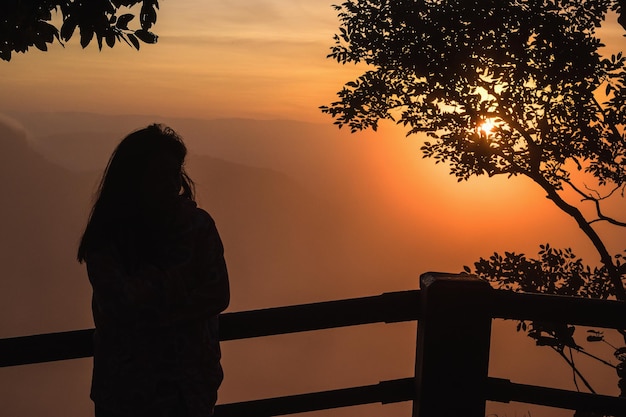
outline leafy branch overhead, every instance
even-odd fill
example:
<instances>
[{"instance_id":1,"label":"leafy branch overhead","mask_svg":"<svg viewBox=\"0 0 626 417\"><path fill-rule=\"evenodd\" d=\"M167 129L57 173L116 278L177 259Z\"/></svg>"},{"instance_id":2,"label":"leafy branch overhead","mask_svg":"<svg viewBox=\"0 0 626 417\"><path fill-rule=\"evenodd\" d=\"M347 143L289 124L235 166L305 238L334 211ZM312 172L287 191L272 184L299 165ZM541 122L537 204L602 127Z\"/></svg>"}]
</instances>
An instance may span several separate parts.
<instances>
[{"instance_id":1,"label":"leafy branch overhead","mask_svg":"<svg viewBox=\"0 0 626 417\"><path fill-rule=\"evenodd\" d=\"M537 259L513 252L495 253L464 269L504 290L547 293L571 296L626 300L626 265L623 253L614 253L600 234L611 228L626 230L624 212L611 204L626 194L626 57L621 53L603 57L597 30L610 17L626 29L626 0L348 0L335 7L341 24L329 57L341 64L365 63L363 75L346 83L338 94L338 100L320 109L334 118L337 125L355 131L377 127L381 120L390 120L405 127L408 135L421 133L423 156L448 166L451 174L461 182L475 176L522 176L532 180L587 238L599 256L600 266L588 266L569 249L558 249L541 244ZM552 347L571 367L575 379L593 391L578 369L571 351L592 357L605 365L624 371L626 354L615 353L621 364L615 365L585 351L574 339L575 327L521 322L517 330L525 330L539 345ZM605 340L594 333L588 342ZM626 397L626 384L620 383L621 394ZM617 330L626 341L626 328ZM616 352L626 352L626 348L614 348Z\"/></svg>"},{"instance_id":2,"label":"leafy branch overhead","mask_svg":"<svg viewBox=\"0 0 626 417\"><path fill-rule=\"evenodd\" d=\"M434 140L424 145L425 155L451 164L453 174L462 179L475 175L540 173L551 184L560 185L563 180L559 167L566 159L591 161L589 168L602 181L624 182L624 149L619 144L622 135L612 129L623 121L623 110L619 107L624 97L624 57L619 55L610 60L600 58L596 51L601 45L594 33L601 23L612 1L532 1L518 2L486 0L476 1L401 1L347 1L338 7L342 26L329 56L344 64L364 62L373 68L349 83L338 93L340 100L321 109L336 118L336 123L357 130L376 127L380 119L390 119L409 127L409 133L427 132ZM608 108L601 108L593 93L602 86L615 94ZM496 125L491 135L481 135L477 125L492 118ZM577 119L574 125L563 123ZM543 161L554 161L555 165Z\"/></svg>"},{"instance_id":3,"label":"leafy branch overhead","mask_svg":"<svg viewBox=\"0 0 626 417\"><path fill-rule=\"evenodd\" d=\"M10 62L13 52L27 52L31 46L46 52L49 45L56 41L62 45L76 35L80 37L80 44L84 48L95 39L100 50L105 43L109 48L122 41L138 50L141 42L149 44L157 43L157 36L149 30L157 21L158 0L25 0L5 0L0 7L1 14L0 21L0 59ZM135 5L139 8L138 19L134 10Z\"/></svg>"},{"instance_id":4,"label":"leafy branch overhead","mask_svg":"<svg viewBox=\"0 0 626 417\"><path fill-rule=\"evenodd\" d=\"M428 136L422 147L423 156L448 165L451 173L461 181L480 175L526 176L541 187L558 208L573 218L597 249L611 281L611 294L620 299L626 299L622 274L594 226L599 222L624 227L625 222L605 212L600 205L610 196L623 194L626 187L626 59L620 52L610 57L600 56L601 41L595 33L612 10L622 17L623 0L417 0L401 1L379 0L349 0L336 7L341 24L329 57L342 64L363 62L367 67L361 76L345 84L336 101L321 109L335 118L335 123L355 131L370 128L376 129L380 120L387 119L407 127L407 134L421 133ZM591 219L564 195L578 194L586 204L595 204L596 214ZM584 174L594 182L577 183Z\"/></svg>"}]
</instances>

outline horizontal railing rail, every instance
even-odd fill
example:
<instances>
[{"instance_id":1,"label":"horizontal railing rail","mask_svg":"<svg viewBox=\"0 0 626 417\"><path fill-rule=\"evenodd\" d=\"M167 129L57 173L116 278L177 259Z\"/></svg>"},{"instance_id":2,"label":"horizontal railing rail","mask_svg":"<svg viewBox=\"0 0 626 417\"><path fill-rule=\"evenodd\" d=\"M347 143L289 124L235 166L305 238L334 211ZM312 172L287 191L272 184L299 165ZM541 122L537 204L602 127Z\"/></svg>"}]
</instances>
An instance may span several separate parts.
<instances>
[{"instance_id":1,"label":"horizontal railing rail","mask_svg":"<svg viewBox=\"0 0 626 417\"><path fill-rule=\"evenodd\" d=\"M220 339L224 341L265 336L367 324L400 322L417 320L420 302L419 289L398 292L390 292L375 296L323 302L224 314L220 318Z\"/></svg>"},{"instance_id":2,"label":"horizontal railing rail","mask_svg":"<svg viewBox=\"0 0 626 417\"><path fill-rule=\"evenodd\" d=\"M596 415L606 415L617 416L622 415L626 409L626 397L616 397L604 395L572 391L510 382L509 380L497 378L488 378L487 387L487 400L506 403L511 402L525 403L586 412L592 412Z\"/></svg>"},{"instance_id":3,"label":"horizontal railing rail","mask_svg":"<svg viewBox=\"0 0 626 417\"><path fill-rule=\"evenodd\" d=\"M223 314L220 318L220 340L225 341L357 325L379 323L387 323L417 320L419 308L419 290L385 293L375 296L297 305ZM92 340L94 329L79 330L0 339L0 367L14 366L53 361L89 357L93 355L93 347Z\"/></svg>"},{"instance_id":4,"label":"horizontal railing rail","mask_svg":"<svg viewBox=\"0 0 626 417\"><path fill-rule=\"evenodd\" d=\"M617 329L626 329L626 302L620 301L545 294L522 293L500 290L493 290L489 298L491 314L494 318L550 322L595 327Z\"/></svg>"},{"instance_id":5,"label":"horizontal railing rail","mask_svg":"<svg viewBox=\"0 0 626 417\"><path fill-rule=\"evenodd\" d=\"M626 409L626 398L592 394L513 383L505 379L487 377L491 318L539 321L580 325L603 328L626 329L626 302L539 294L517 293L492 289L485 283L467 275L429 273L421 276L422 289L387 293L374 296L223 314L220 319L220 340L226 341L367 324L419 321L415 373L413 377L382 382L371 385L218 405L216 409L216 417L251 415L258 417L274 416L365 404L414 401L413 417L456 416L465 404L468 410L462 414L469 417L484 417L484 401L518 402L615 415ZM73 331L0 339L0 367L89 357L93 355L93 328ZM458 349L463 350L468 360L458 355Z\"/></svg>"},{"instance_id":6,"label":"horizontal railing rail","mask_svg":"<svg viewBox=\"0 0 626 417\"><path fill-rule=\"evenodd\" d=\"M372 385L266 399L241 402L216 406L215 417L237 417L247 415L254 415L258 417L267 417L377 403L388 404L400 402L413 401L415 397L415 379L411 377L387 381ZM487 391L486 400L505 403L516 402L573 410L599 413L603 415L617 415L626 409L626 398L580 392L515 383L505 379L489 377L487 381Z\"/></svg>"},{"instance_id":7,"label":"horizontal railing rail","mask_svg":"<svg viewBox=\"0 0 626 417\"><path fill-rule=\"evenodd\" d=\"M245 416L266 417L283 415L361 405L377 403L387 404L412 400L415 393L414 378L406 378L388 381L383 381L378 384L320 392L257 400L216 406L215 417L238 417Z\"/></svg>"}]
</instances>

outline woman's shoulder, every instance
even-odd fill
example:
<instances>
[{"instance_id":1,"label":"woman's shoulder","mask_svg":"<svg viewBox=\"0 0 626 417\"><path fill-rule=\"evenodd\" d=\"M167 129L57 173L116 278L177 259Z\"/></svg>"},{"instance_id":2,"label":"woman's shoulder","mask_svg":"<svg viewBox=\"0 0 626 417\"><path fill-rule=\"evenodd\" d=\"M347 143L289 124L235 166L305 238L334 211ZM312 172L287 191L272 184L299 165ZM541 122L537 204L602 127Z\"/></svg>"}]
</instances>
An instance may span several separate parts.
<instances>
[{"instance_id":1,"label":"woman's shoulder","mask_svg":"<svg viewBox=\"0 0 626 417\"><path fill-rule=\"evenodd\" d=\"M196 228L202 229L207 228L215 228L215 222L211 215L205 210L199 207L195 201L191 200L184 200L181 204L181 212L183 217L188 221L190 226L195 229Z\"/></svg>"}]
</instances>

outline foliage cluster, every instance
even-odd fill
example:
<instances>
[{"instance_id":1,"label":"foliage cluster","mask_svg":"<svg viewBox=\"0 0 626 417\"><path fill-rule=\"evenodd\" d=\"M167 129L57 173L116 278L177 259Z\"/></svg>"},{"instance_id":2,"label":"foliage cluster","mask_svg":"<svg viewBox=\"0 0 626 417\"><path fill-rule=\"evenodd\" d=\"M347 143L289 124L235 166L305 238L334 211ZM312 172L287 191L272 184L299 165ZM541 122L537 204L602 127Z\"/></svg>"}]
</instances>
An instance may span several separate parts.
<instances>
[{"instance_id":1,"label":"foliage cluster","mask_svg":"<svg viewBox=\"0 0 626 417\"><path fill-rule=\"evenodd\" d=\"M595 34L611 9L621 13L621 5L616 0L479 0L471 2L460 0L366 0L345 2L337 8L342 23L329 56L342 64L365 62L369 68L358 79L348 82L338 94L339 100L321 109L335 118L339 126L348 126L353 131L376 127L381 119L389 119L405 126L408 134L425 133L429 138L422 146L423 156L449 165L451 174L461 181L480 175L526 176L538 184L558 207L573 218L597 249L612 287L610 293L621 299L626 299L622 274L592 224L601 221L624 227L626 223L605 215L599 206L607 197L624 192L626 184L626 58L621 53L607 58L600 55L601 42ZM566 186L581 196L581 200L596 204L595 218L586 218L580 209L565 199L562 192ZM593 177L595 189L576 183L577 171ZM495 126L486 134L479 126L489 121Z\"/></svg>"},{"instance_id":2,"label":"foliage cluster","mask_svg":"<svg viewBox=\"0 0 626 417\"><path fill-rule=\"evenodd\" d=\"M474 272L480 277L493 283L496 288L500 289L533 293L542 293L569 296L591 297L607 299L611 293L610 280L605 266L597 267L592 267L584 263L582 259L576 256L571 248L563 249L552 248L550 244L541 245L537 258L529 258L524 254L518 254L511 252L504 252L504 256L496 252L487 259L482 258L474 264ZM465 272L472 272L469 266L464 266ZM617 263L622 254L617 254Z\"/></svg>"},{"instance_id":3,"label":"foliage cluster","mask_svg":"<svg viewBox=\"0 0 626 417\"><path fill-rule=\"evenodd\" d=\"M45 52L55 40L61 44L70 40L78 28L80 43L84 49L95 38L100 49L105 45L112 47L121 40L139 50L141 41L148 44L157 42L157 36L150 31L157 18L158 0L4 0L0 8L2 12L0 19L0 59L10 61L13 52L27 52L32 46ZM139 22L136 28L129 28L129 23L136 17L130 9L139 6Z\"/></svg>"},{"instance_id":4,"label":"foliage cluster","mask_svg":"<svg viewBox=\"0 0 626 417\"><path fill-rule=\"evenodd\" d=\"M390 120L405 127L408 135L421 133L425 139L421 149L423 156L447 165L459 182L480 175L524 176L532 180L563 213L570 217L596 249L601 265L588 266L569 249L558 249L543 244L536 258L510 252L481 259L465 272L473 272L501 289L626 300L626 266L620 253L611 253L596 226L602 222L616 228L626 227L626 222L606 213L608 199L624 197L626 182L626 58L621 52L609 57L601 55L602 44L596 33L612 11L618 14L618 22L626 29L625 0L348 0L335 7L341 23L329 56L339 63L366 63L364 74L346 83L338 95L338 100L320 109L334 118L338 127L347 126L353 131L371 128L375 130L381 120ZM576 367L571 350L587 353L574 340L574 327L522 322L519 326L540 345L552 347L571 366L575 376L591 388ZM625 355L615 347L617 365L595 358L623 372ZM589 342L606 341L599 333L588 338ZM620 380L622 395L626 395L626 382ZM488 124L494 127L487 131L481 127ZM619 331L626 341L626 328Z\"/></svg>"}]
</instances>

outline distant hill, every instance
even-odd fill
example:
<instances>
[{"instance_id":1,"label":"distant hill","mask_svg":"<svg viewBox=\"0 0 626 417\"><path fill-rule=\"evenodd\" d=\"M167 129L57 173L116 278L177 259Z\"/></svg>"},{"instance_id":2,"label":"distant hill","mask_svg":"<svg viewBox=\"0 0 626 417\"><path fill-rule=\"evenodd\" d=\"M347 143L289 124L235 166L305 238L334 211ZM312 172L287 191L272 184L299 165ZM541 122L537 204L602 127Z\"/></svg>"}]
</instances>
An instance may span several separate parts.
<instances>
[{"instance_id":1,"label":"distant hill","mask_svg":"<svg viewBox=\"0 0 626 417\"><path fill-rule=\"evenodd\" d=\"M30 147L47 160L78 175L101 171L117 142L129 132L153 122L166 123L182 135L190 151L189 168L199 185L201 204L214 214L227 243L233 269L242 268L248 284L242 286L242 295L249 291L258 296L252 299L241 296L241 306L262 306L336 297L348 294L366 294L385 288L406 287L407 278L413 287L420 267L415 258L416 251L434 247L433 242L425 239L438 224L415 221L426 206L419 200L420 190L410 190L406 196L398 193L415 183L432 188L424 194L440 193L435 182L421 181L418 176L405 177L408 164L418 157L407 153L399 160L397 142L369 132L353 135L330 124L318 124L284 120L217 119L210 120L124 115L97 115L86 113L14 113L9 115L27 128ZM268 290L262 286L265 280L281 283ZM445 253L423 258L432 261L445 259ZM275 297L265 300L257 295L266 292ZM92 188L88 188L81 200L88 201Z\"/></svg>"},{"instance_id":2,"label":"distant hill","mask_svg":"<svg viewBox=\"0 0 626 417\"><path fill-rule=\"evenodd\" d=\"M0 206L0 262L2 274L0 296L3 313L0 317L0 327L4 336L30 330L59 329L68 318L83 315L89 300L80 301L76 298L85 296L86 285L78 277L79 269L74 261L74 250L78 237L77 232L85 219L89 193L94 177L93 173L78 175L48 161L29 147L25 140L25 133L0 122L0 194L4 197ZM85 317L80 322L89 324L89 317Z\"/></svg>"},{"instance_id":3,"label":"distant hill","mask_svg":"<svg viewBox=\"0 0 626 417\"><path fill-rule=\"evenodd\" d=\"M99 115L88 113L13 113L9 115L28 128L30 145L51 161L73 170L101 169L115 146L123 136L134 130L155 122L169 125L182 135L191 153L210 156L245 165L268 168L284 173L311 188L328 187L332 188L347 183L367 168L373 144L378 144L382 139L367 131L354 136L345 130L340 130L331 124L319 124L285 120L218 119L209 120L137 115Z\"/></svg>"},{"instance_id":4,"label":"distant hill","mask_svg":"<svg viewBox=\"0 0 626 417\"><path fill-rule=\"evenodd\" d=\"M90 326L90 290L83 268L75 262L75 250L86 220L99 175L97 170L81 171L69 170L43 156L29 145L25 132L0 122L0 194L8 197L0 207L0 263L3 273L0 297L4 315L0 315L1 337L5 336ZM286 297L315 264L322 266L327 245L320 234L324 227L321 216L323 212L320 201L286 175L266 168L251 167L203 155L191 155L188 161L189 169L197 184L199 202L215 217L225 243L234 289L238 293L232 305L236 308L273 305ZM105 146L97 142L94 147Z\"/></svg>"}]
</instances>

